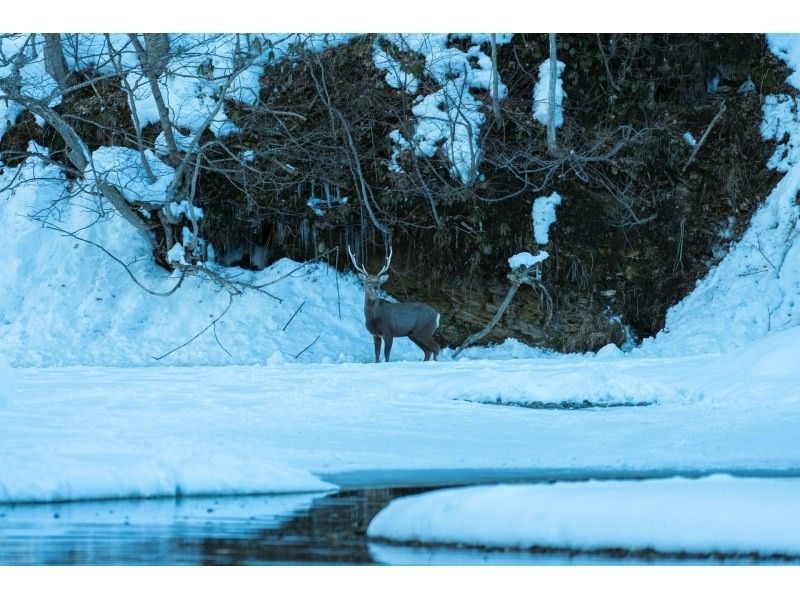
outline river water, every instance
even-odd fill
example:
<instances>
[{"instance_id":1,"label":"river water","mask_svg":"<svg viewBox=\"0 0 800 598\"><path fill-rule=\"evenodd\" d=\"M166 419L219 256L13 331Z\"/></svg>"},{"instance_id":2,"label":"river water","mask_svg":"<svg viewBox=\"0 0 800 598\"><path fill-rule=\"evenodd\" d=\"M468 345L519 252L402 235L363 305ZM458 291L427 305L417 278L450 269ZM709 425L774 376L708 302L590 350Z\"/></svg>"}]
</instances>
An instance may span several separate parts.
<instances>
[{"instance_id":1,"label":"river water","mask_svg":"<svg viewBox=\"0 0 800 598\"><path fill-rule=\"evenodd\" d=\"M330 564L474 565L483 564L521 565L586 564L754 564L750 558L724 559L706 558L678 559L655 555L624 558L607 555L497 551L447 547L395 546L368 541L365 530L373 516L394 498L428 490L432 487L393 487L389 488L362 488L329 493L266 496L96 501L38 505L0 505L0 565L207 565Z\"/></svg>"}]
</instances>

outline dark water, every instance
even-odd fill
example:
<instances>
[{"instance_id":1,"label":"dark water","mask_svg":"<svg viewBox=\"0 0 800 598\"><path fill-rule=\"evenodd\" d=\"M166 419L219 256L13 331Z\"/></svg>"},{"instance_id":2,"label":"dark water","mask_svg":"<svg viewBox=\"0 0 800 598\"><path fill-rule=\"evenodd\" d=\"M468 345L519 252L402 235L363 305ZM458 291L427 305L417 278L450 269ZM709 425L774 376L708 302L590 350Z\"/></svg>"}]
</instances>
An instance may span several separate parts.
<instances>
[{"instance_id":1,"label":"dark water","mask_svg":"<svg viewBox=\"0 0 800 598\"><path fill-rule=\"evenodd\" d=\"M394 498L432 489L428 487L348 490L329 494L305 494L274 496L82 502L44 505L0 505L0 565L180 565L309 564L438 564L446 565L509 564L527 565L576 564L754 564L753 558L674 558L667 555L601 555L491 551L465 548L395 546L367 541L366 529L373 516Z\"/></svg>"}]
</instances>

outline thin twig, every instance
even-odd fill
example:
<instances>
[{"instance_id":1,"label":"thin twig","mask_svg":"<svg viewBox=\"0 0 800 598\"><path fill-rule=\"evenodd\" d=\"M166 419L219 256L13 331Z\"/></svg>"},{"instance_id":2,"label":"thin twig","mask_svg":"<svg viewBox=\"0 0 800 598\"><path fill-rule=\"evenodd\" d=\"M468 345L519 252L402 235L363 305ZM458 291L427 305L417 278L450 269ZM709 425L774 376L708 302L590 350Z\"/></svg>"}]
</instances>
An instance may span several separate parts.
<instances>
[{"instance_id":1,"label":"thin twig","mask_svg":"<svg viewBox=\"0 0 800 598\"><path fill-rule=\"evenodd\" d=\"M776 272L779 271L775 265L766 255L760 247L760 239L759 241L759 245L756 245L748 241L743 241L745 244L750 246L758 251L762 256Z\"/></svg>"},{"instance_id":2,"label":"thin twig","mask_svg":"<svg viewBox=\"0 0 800 598\"><path fill-rule=\"evenodd\" d=\"M686 218L685 216L680 220L679 227L679 236L673 268L673 273L677 272L679 267L683 272L683 252L685 233Z\"/></svg>"},{"instance_id":3,"label":"thin twig","mask_svg":"<svg viewBox=\"0 0 800 598\"><path fill-rule=\"evenodd\" d=\"M211 323L198 333L187 341L158 357L152 357L156 360L160 360L188 345L204 333L210 328L214 327L217 322L224 316L232 305L233 295L229 293L228 300L229 298L228 304L221 314L214 319Z\"/></svg>"},{"instance_id":4,"label":"thin twig","mask_svg":"<svg viewBox=\"0 0 800 598\"><path fill-rule=\"evenodd\" d=\"M336 250L336 261L335 280L337 295L337 299L338 315L340 321L342 319L341 312L341 301L339 285L339 248L337 245Z\"/></svg>"},{"instance_id":5,"label":"thin twig","mask_svg":"<svg viewBox=\"0 0 800 598\"><path fill-rule=\"evenodd\" d=\"M605 68L608 81L611 86L615 91L619 91L619 86L614 82L610 67L608 58L605 52L604 46L599 33L597 33L597 40L601 55Z\"/></svg>"},{"instance_id":6,"label":"thin twig","mask_svg":"<svg viewBox=\"0 0 800 598\"><path fill-rule=\"evenodd\" d=\"M256 289L262 289L267 286L270 286L290 276L295 272L302 269L307 267L310 262L305 262L300 265L287 273L275 279L263 284L257 285L245 285L249 288ZM333 248L317 256L314 261L319 261L323 257L336 250L339 248Z\"/></svg>"},{"instance_id":7,"label":"thin twig","mask_svg":"<svg viewBox=\"0 0 800 598\"><path fill-rule=\"evenodd\" d=\"M289 325L302 308L306 302L306 300L304 300L298 307L294 312L290 318L286 323L282 329L282 331L285 331Z\"/></svg>"},{"instance_id":8,"label":"thin twig","mask_svg":"<svg viewBox=\"0 0 800 598\"><path fill-rule=\"evenodd\" d=\"M311 344L310 344L296 355L293 357L296 359L306 351L312 347L319 339L322 335L320 333Z\"/></svg>"},{"instance_id":9,"label":"thin twig","mask_svg":"<svg viewBox=\"0 0 800 598\"><path fill-rule=\"evenodd\" d=\"M216 322L214 322L213 329L214 337L216 341L220 348L221 348L229 355L227 356L232 356L232 355L222 344L219 339L217 335L216 326Z\"/></svg>"},{"instance_id":10,"label":"thin twig","mask_svg":"<svg viewBox=\"0 0 800 598\"><path fill-rule=\"evenodd\" d=\"M726 105L724 100L719 110L707 127L699 142L695 146L693 151L681 172L683 173L693 161L709 134L711 130L719 119L726 111Z\"/></svg>"}]
</instances>

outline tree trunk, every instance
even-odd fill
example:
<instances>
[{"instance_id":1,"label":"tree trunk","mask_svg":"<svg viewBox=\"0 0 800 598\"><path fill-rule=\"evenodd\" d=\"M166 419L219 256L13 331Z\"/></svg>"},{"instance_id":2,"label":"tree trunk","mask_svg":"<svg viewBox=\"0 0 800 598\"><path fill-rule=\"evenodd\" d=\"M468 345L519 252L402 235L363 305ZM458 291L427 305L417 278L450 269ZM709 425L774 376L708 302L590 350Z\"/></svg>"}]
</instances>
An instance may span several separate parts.
<instances>
[{"instance_id":1,"label":"tree trunk","mask_svg":"<svg viewBox=\"0 0 800 598\"><path fill-rule=\"evenodd\" d=\"M556 128L555 124L556 112L556 98L555 98L558 73L556 50L556 33L549 33L549 63L550 61L549 76L548 110L547 139L548 149L553 156L557 155Z\"/></svg>"},{"instance_id":2,"label":"tree trunk","mask_svg":"<svg viewBox=\"0 0 800 598\"><path fill-rule=\"evenodd\" d=\"M143 45L136 34L128 34L143 70L147 78L157 109L161 126L164 133L170 160L173 166L180 163L180 159L168 109L159 86L159 76L163 73L168 55L164 53L169 49L165 34L150 34L144 37L147 48Z\"/></svg>"},{"instance_id":3,"label":"tree trunk","mask_svg":"<svg viewBox=\"0 0 800 598\"><path fill-rule=\"evenodd\" d=\"M164 33L156 34L143 34L149 65L150 75L157 77L165 72L170 56L170 47L168 35Z\"/></svg>"},{"instance_id":4,"label":"tree trunk","mask_svg":"<svg viewBox=\"0 0 800 598\"><path fill-rule=\"evenodd\" d=\"M63 53L63 49L60 34L55 33L49 34L42 34L44 41L44 62L46 72L54 78L58 85L59 89L63 90L69 73Z\"/></svg>"},{"instance_id":5,"label":"tree trunk","mask_svg":"<svg viewBox=\"0 0 800 598\"><path fill-rule=\"evenodd\" d=\"M502 127L503 123L499 103L499 74L497 64L497 53L496 34L492 33L490 38L491 42L492 77L492 108L495 121L498 127Z\"/></svg>"}]
</instances>

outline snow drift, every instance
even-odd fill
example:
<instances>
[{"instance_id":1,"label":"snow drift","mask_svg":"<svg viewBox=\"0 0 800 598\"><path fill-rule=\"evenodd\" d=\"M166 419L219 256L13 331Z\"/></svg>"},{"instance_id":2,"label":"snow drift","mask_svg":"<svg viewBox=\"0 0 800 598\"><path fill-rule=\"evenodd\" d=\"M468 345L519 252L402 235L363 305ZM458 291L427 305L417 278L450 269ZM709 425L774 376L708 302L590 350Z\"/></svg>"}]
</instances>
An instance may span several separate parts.
<instances>
[{"instance_id":1,"label":"snow drift","mask_svg":"<svg viewBox=\"0 0 800 598\"><path fill-rule=\"evenodd\" d=\"M270 294L250 291L234 300L228 313L214 327L183 348L160 361L155 359L196 335L225 309L229 295L205 277L189 278L171 297L154 297L134 284L125 269L97 247L45 227L31 217L55 206L61 211L58 226L100 246L124 262L145 286L156 291L169 291L178 281L177 273L170 274L153 264L148 243L132 226L95 198L82 193L68 202L62 200L67 184L59 170L33 157L22 166L22 182L11 195L0 196L0 253L0 279L10 291L0 295L0 351L14 366L105 365L113 366L254 364L284 362L369 361L373 343L363 327L363 289L355 276L341 275L324 264L300 264L284 258L260 273L233 268L219 269L225 276L253 284L276 283L264 289ZM419 359L422 353L407 339L398 339L393 356L400 359ZM14 174L7 168L0 185ZM95 223L98 211L106 215Z\"/></svg>"},{"instance_id":2,"label":"snow drift","mask_svg":"<svg viewBox=\"0 0 800 598\"><path fill-rule=\"evenodd\" d=\"M368 536L395 541L473 545L501 548L529 549L536 547L560 550L597 551L619 550L636 551L654 550L664 553L787 555L800 558L800 520L795 516L800 503L800 481L796 479L748 479L717 475L695 480L676 478L660 480L587 482L528 485L506 485L450 489L397 499L377 515L368 526Z\"/></svg>"}]
</instances>

